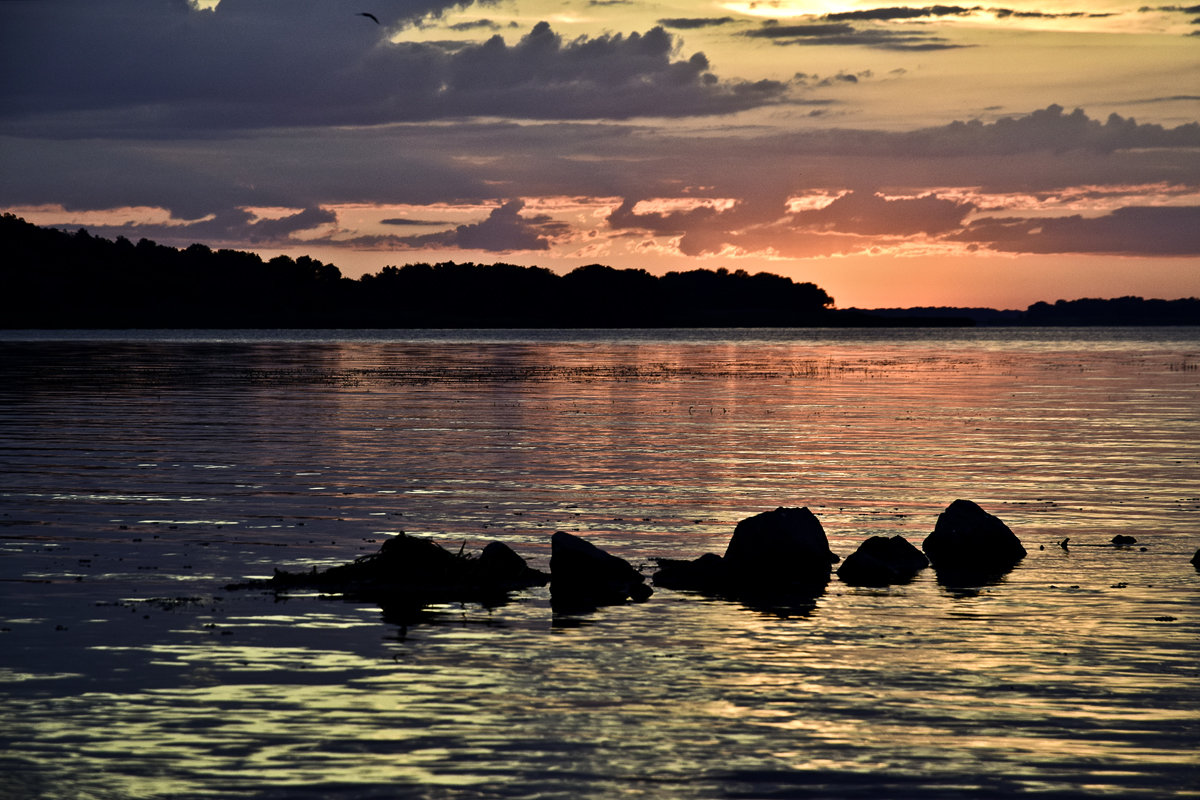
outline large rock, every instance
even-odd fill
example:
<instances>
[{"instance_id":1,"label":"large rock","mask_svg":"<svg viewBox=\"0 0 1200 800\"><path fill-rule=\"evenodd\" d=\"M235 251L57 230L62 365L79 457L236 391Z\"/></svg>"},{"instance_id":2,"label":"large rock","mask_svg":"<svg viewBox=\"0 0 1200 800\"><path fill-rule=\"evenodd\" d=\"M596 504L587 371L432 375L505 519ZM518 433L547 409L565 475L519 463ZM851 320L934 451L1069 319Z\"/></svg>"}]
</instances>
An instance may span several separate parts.
<instances>
[{"instance_id":1,"label":"large rock","mask_svg":"<svg viewBox=\"0 0 1200 800\"><path fill-rule=\"evenodd\" d=\"M908 582L929 565L929 560L923 553L903 537L898 535L891 537L873 536L861 543L856 552L847 557L837 571L839 578L849 584L869 586L882 586Z\"/></svg>"},{"instance_id":2,"label":"large rock","mask_svg":"<svg viewBox=\"0 0 1200 800\"><path fill-rule=\"evenodd\" d=\"M741 589L766 586L781 587L792 585L823 585L829 581L831 565L840 559L830 551L827 537L817 517L807 508L780 508L742 520L737 525L723 558L728 581L735 587Z\"/></svg>"},{"instance_id":3,"label":"large rock","mask_svg":"<svg viewBox=\"0 0 1200 800\"><path fill-rule=\"evenodd\" d=\"M674 589L695 591L714 596L737 600L753 608L784 614L807 613L824 590L831 574L831 565L839 559L829 549L827 538L819 521L807 508L779 508L743 520L737 525L728 545L724 557L709 553L692 560L659 558L654 584Z\"/></svg>"},{"instance_id":4,"label":"large rock","mask_svg":"<svg viewBox=\"0 0 1200 800\"><path fill-rule=\"evenodd\" d=\"M1012 569L1027 553L1017 536L998 518L986 512L972 501L957 499L939 515L934 531L924 540L922 548L932 564L942 583L953 585L973 585L995 579Z\"/></svg>"},{"instance_id":5,"label":"large rock","mask_svg":"<svg viewBox=\"0 0 1200 800\"><path fill-rule=\"evenodd\" d=\"M645 584L643 575L625 560L610 554L581 538L559 530L552 536L551 573L551 600L555 610L578 611L593 610L601 606L622 604L630 600L641 602L647 599L654 591Z\"/></svg>"}]
</instances>

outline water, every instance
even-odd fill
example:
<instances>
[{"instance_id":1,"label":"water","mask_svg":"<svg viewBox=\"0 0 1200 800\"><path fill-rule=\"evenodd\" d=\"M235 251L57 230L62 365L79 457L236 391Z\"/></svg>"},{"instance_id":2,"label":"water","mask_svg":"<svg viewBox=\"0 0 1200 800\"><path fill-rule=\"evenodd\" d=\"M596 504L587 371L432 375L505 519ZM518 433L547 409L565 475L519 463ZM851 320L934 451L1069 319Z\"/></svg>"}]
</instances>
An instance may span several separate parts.
<instances>
[{"instance_id":1,"label":"water","mask_svg":"<svg viewBox=\"0 0 1200 800\"><path fill-rule=\"evenodd\" d=\"M957 331L275 332L5 332L0 346L0 796L18 798L324 798L1061 797L1200 796L1200 574L1187 562L1200 543L1200 330L1019 330ZM928 570L907 586L859 590L834 580L812 608L782 615L659 588L647 603L556 617L542 588L495 609L450 604L431 608L425 624L401 626L382 619L380 608L303 594L289 598L223 588L232 581L353 560L402 530L473 550L500 538L545 570L552 531L571 530L651 571L650 559L722 552L737 520L780 505L811 507L844 558L867 536L901 534L919 545L946 504L969 497L1013 527L1030 555L999 583L968 592L943 589ZM1139 538L1132 549L1105 546L1118 532Z\"/></svg>"}]
</instances>

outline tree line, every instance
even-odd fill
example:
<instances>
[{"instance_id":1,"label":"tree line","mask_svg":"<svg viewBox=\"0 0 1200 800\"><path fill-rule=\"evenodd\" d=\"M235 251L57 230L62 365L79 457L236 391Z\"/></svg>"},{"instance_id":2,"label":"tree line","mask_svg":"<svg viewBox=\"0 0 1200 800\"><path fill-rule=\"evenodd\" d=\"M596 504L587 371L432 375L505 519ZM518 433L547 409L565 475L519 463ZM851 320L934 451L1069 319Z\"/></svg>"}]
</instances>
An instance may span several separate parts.
<instances>
[{"instance_id":1,"label":"tree line","mask_svg":"<svg viewBox=\"0 0 1200 800\"><path fill-rule=\"evenodd\" d=\"M345 278L337 267L306 256L263 259L254 253L195 244L179 250L143 238L135 244L123 236L110 241L81 229L74 233L36 226L10 213L0 215L0 326L7 328L266 328L583 327L1094 325L1200 325L1200 299L1161 300L1130 297L1033 303L1023 312L976 308L834 309L834 299L818 286L769 273L698 269L655 276L641 269L619 269L593 263L560 275L542 267L448 262L387 267L357 279Z\"/></svg>"},{"instance_id":2,"label":"tree line","mask_svg":"<svg viewBox=\"0 0 1200 800\"><path fill-rule=\"evenodd\" d=\"M767 273L700 269L655 276L643 270L587 265L561 276L545 268L506 264L444 263L389 266L355 280L343 276L337 267L306 256L263 259L254 253L195 245L182 249L119 237L113 242L80 229L74 233L36 226L9 213L0 218L0 292L5 327L541 327L780 326L821 324L838 317L833 298L818 286Z\"/></svg>"}]
</instances>

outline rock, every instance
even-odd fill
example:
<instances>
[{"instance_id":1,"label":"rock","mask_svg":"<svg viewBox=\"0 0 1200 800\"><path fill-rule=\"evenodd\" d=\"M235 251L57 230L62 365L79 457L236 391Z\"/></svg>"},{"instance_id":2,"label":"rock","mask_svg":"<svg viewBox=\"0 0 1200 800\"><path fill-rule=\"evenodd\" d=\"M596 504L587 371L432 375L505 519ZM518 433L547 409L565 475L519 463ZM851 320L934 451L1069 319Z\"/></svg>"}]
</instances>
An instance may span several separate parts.
<instances>
[{"instance_id":1,"label":"rock","mask_svg":"<svg viewBox=\"0 0 1200 800\"><path fill-rule=\"evenodd\" d=\"M922 552L901 536L890 537L874 536L861 543L856 552L847 557L837 571L839 578L849 584L872 586L881 586L909 582L923 569L929 566L929 560Z\"/></svg>"},{"instance_id":2,"label":"rock","mask_svg":"<svg viewBox=\"0 0 1200 800\"><path fill-rule=\"evenodd\" d=\"M645 584L643 575L625 560L610 554L581 538L559 530L552 536L551 575L551 601L556 610L589 611L601 606L622 604L630 600L639 602L647 599L654 591Z\"/></svg>"},{"instance_id":3,"label":"rock","mask_svg":"<svg viewBox=\"0 0 1200 800\"><path fill-rule=\"evenodd\" d=\"M1112 538L1111 543L1117 547L1134 545L1137 541L1136 537L1125 535L1117 535Z\"/></svg>"},{"instance_id":4,"label":"rock","mask_svg":"<svg viewBox=\"0 0 1200 800\"><path fill-rule=\"evenodd\" d=\"M1026 551L1015 534L998 518L986 512L972 501L957 499L939 515L934 531L923 541L922 548L936 571L940 582L950 585L974 585L990 581L1009 571L1026 555Z\"/></svg>"},{"instance_id":5,"label":"rock","mask_svg":"<svg viewBox=\"0 0 1200 800\"><path fill-rule=\"evenodd\" d=\"M654 576L654 584L674 589L697 591L708 595L737 600L752 608L788 615L809 613L815 598L822 594L831 574L831 565L839 559L829 549L827 538L819 521L807 508L779 508L742 520L736 527L723 557L710 553L693 560L657 559L659 569Z\"/></svg>"},{"instance_id":6,"label":"rock","mask_svg":"<svg viewBox=\"0 0 1200 800\"><path fill-rule=\"evenodd\" d=\"M273 578L261 585L280 592L292 588L311 588L344 594L348 599L364 600L390 606L419 608L430 603L456 601L499 605L510 591L547 584L549 576L526 565L523 559L503 543L491 542L480 557L462 553L451 553L435 542L401 533L383 543L379 552L321 571L290 572L276 569Z\"/></svg>"},{"instance_id":7,"label":"rock","mask_svg":"<svg viewBox=\"0 0 1200 800\"><path fill-rule=\"evenodd\" d=\"M726 579L725 566L722 557L713 553L707 553L694 560L684 560L661 558L656 559L659 569L653 576L654 584L668 588L698 591L711 594L719 594L725 589Z\"/></svg>"},{"instance_id":8,"label":"rock","mask_svg":"<svg viewBox=\"0 0 1200 800\"><path fill-rule=\"evenodd\" d=\"M524 559L503 542L491 541L483 550L478 560L478 567L482 581L488 584L503 587L512 587L508 590L544 585L549 577L544 573L528 567Z\"/></svg>"},{"instance_id":9,"label":"rock","mask_svg":"<svg viewBox=\"0 0 1200 800\"><path fill-rule=\"evenodd\" d=\"M1200 571L1200 549L1198 549L1190 561L1190 562L1194 567L1197 571Z\"/></svg>"},{"instance_id":10,"label":"rock","mask_svg":"<svg viewBox=\"0 0 1200 800\"><path fill-rule=\"evenodd\" d=\"M727 579L737 590L767 586L780 587L799 584L822 586L829 581L832 565L840 559L830 551L827 537L817 517L807 508L779 508L742 520L736 527L723 558Z\"/></svg>"}]
</instances>

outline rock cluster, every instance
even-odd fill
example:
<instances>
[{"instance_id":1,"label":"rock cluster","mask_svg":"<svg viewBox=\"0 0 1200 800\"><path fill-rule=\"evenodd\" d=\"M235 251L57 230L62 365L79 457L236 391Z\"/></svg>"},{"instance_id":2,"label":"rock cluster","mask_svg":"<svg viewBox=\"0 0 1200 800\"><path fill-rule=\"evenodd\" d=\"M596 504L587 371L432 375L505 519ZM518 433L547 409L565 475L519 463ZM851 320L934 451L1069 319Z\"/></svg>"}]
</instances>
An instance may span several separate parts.
<instances>
[{"instance_id":1,"label":"rock cluster","mask_svg":"<svg viewBox=\"0 0 1200 800\"><path fill-rule=\"evenodd\" d=\"M551 537L550 574L532 568L508 546L498 541L489 543L479 556L450 552L431 540L400 534L384 543L378 552L322 571L292 572L277 570L271 579L250 584L280 591L298 588L317 589L379 604L394 617L407 617L432 603L458 601L497 606L507 601L510 592L549 583L552 605L556 612L587 612L603 606L645 601L653 592L638 568L575 535L559 531ZM821 522L808 508L779 508L744 519L737 524L723 556L710 552L692 560L660 558L653 579L657 586L738 600L753 607L802 609L823 593L840 558L832 552ZM975 587L994 581L1017 565L1027 553L1018 538L1004 523L969 500L957 499L939 515L933 531L922 542L923 553L901 536L868 538L836 570L841 581L849 585L882 586L906 583L931 564L940 583L948 587ZM1122 548L1137 540L1117 535L1111 544ZM1190 561L1200 571L1200 549Z\"/></svg>"},{"instance_id":2,"label":"rock cluster","mask_svg":"<svg viewBox=\"0 0 1200 800\"><path fill-rule=\"evenodd\" d=\"M529 587L545 585L549 579L548 574L529 567L523 559L503 542L490 542L478 557L461 553L452 553L433 541L400 533L384 543L378 552L322 571L290 572L276 569L272 578L262 584L277 591L298 588L307 588L343 594L348 598L367 600L390 608L418 607L437 602L460 601L478 602L492 607L506 601L508 593Z\"/></svg>"}]
</instances>

